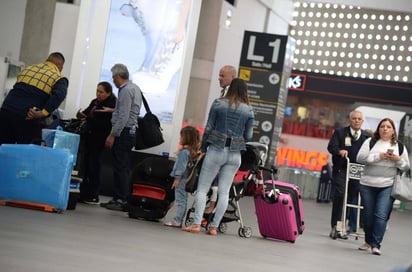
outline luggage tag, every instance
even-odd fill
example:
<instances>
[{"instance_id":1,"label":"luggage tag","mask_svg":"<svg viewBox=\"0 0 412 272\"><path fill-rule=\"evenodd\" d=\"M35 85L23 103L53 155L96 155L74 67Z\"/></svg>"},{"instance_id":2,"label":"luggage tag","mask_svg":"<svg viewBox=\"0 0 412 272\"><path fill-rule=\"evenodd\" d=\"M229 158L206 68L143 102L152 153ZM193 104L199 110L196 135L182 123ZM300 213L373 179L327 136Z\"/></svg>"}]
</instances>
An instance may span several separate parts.
<instances>
[{"instance_id":1,"label":"luggage tag","mask_svg":"<svg viewBox=\"0 0 412 272\"><path fill-rule=\"evenodd\" d=\"M351 146L351 138L348 136L346 136L345 139L345 146Z\"/></svg>"}]
</instances>

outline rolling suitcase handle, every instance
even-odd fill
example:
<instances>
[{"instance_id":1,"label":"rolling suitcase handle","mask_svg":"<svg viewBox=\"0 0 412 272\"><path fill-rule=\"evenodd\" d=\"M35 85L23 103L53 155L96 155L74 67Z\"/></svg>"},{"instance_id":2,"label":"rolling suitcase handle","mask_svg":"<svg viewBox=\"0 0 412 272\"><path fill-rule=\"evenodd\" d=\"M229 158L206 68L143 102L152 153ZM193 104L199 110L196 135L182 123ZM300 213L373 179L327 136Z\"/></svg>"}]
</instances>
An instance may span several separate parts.
<instances>
[{"instance_id":1,"label":"rolling suitcase handle","mask_svg":"<svg viewBox=\"0 0 412 272\"><path fill-rule=\"evenodd\" d=\"M280 193L281 192L277 189L276 188L275 183L275 179L274 175L276 171L277 173L277 169L273 168L268 168L261 166L260 165L259 169L265 171L269 172L271 176L271 187L269 191L267 187L266 187L268 183L262 184L262 191L261 196L264 201L270 204L276 203L278 201L278 197Z\"/></svg>"}]
</instances>

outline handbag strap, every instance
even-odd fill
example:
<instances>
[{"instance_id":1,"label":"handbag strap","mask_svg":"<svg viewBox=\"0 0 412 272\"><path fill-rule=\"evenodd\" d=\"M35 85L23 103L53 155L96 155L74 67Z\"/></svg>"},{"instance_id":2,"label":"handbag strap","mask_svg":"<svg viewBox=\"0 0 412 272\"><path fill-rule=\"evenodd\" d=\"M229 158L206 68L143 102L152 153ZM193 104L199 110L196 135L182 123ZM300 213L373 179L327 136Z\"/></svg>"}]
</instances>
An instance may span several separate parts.
<instances>
[{"instance_id":1,"label":"handbag strap","mask_svg":"<svg viewBox=\"0 0 412 272\"><path fill-rule=\"evenodd\" d=\"M143 92L141 92L142 99L145 109L147 113L151 113L151 111L146 99L145 98L143 94Z\"/></svg>"},{"instance_id":2,"label":"handbag strap","mask_svg":"<svg viewBox=\"0 0 412 272\"><path fill-rule=\"evenodd\" d=\"M201 152L196 158L196 160L192 167L192 170L186 178L185 184L186 182L187 184L192 177L201 160L205 155L205 153Z\"/></svg>"},{"instance_id":3,"label":"handbag strap","mask_svg":"<svg viewBox=\"0 0 412 272\"><path fill-rule=\"evenodd\" d=\"M400 176L406 175L405 176L410 178L408 179L412 179L411 175L411 171L410 167L407 171L401 171L398 167L398 171L397 171Z\"/></svg>"}]
</instances>

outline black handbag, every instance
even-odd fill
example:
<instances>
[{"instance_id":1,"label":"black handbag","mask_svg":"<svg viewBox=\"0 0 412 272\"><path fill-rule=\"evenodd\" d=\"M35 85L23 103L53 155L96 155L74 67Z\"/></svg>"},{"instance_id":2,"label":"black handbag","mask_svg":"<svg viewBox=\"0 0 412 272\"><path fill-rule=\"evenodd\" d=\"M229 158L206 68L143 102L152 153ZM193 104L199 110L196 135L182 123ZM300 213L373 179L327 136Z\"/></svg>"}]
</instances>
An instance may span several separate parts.
<instances>
[{"instance_id":1,"label":"black handbag","mask_svg":"<svg viewBox=\"0 0 412 272\"><path fill-rule=\"evenodd\" d=\"M60 122L63 127L64 131L65 131L81 135L88 134L90 130L89 127L88 123L86 119L80 120L82 119L72 119L68 120L61 120Z\"/></svg>"},{"instance_id":2,"label":"black handbag","mask_svg":"<svg viewBox=\"0 0 412 272\"><path fill-rule=\"evenodd\" d=\"M189 173L185 181L185 191L189 193L194 193L197 189L198 182L202 165L204 159L205 153L200 153L193 163L191 167L188 167L186 171Z\"/></svg>"},{"instance_id":3,"label":"black handbag","mask_svg":"<svg viewBox=\"0 0 412 272\"><path fill-rule=\"evenodd\" d=\"M136 130L136 134L135 149L140 150L149 148L157 146L163 143L164 141L159 119L152 113L146 100L142 92L142 98L146 113L143 117L138 117L138 126Z\"/></svg>"}]
</instances>

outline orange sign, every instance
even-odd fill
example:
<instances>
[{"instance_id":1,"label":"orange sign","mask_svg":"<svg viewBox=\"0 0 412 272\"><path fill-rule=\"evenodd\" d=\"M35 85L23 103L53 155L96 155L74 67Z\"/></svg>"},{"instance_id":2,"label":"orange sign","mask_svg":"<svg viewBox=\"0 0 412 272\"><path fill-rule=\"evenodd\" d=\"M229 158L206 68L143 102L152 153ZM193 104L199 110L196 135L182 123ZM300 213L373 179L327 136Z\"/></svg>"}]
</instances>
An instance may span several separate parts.
<instances>
[{"instance_id":1,"label":"orange sign","mask_svg":"<svg viewBox=\"0 0 412 272\"><path fill-rule=\"evenodd\" d=\"M279 147L277 155L277 166L285 166L295 168L303 168L312 171L321 171L322 166L326 164L329 154L325 152L311 151L302 150L291 148L283 147Z\"/></svg>"}]
</instances>

